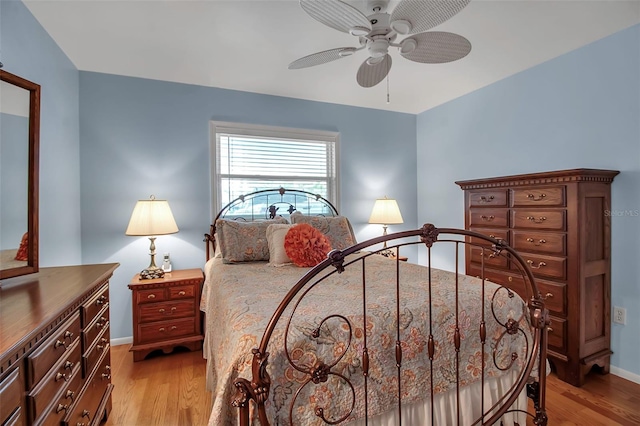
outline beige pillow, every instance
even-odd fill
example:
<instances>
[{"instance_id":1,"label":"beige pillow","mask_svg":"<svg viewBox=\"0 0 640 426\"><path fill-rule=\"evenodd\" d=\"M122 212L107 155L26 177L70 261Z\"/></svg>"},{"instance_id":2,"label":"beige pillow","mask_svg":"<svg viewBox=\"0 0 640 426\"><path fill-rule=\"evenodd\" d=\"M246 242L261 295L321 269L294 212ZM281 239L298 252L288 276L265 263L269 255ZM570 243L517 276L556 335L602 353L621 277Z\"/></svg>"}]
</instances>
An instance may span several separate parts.
<instances>
[{"instance_id":1,"label":"beige pillow","mask_svg":"<svg viewBox=\"0 0 640 426\"><path fill-rule=\"evenodd\" d=\"M305 215L298 212L291 214L290 219L292 224L306 223L311 225L323 233L329 240L333 249L338 249L342 250L357 243L351 225L346 217L342 216L329 217Z\"/></svg>"},{"instance_id":2,"label":"beige pillow","mask_svg":"<svg viewBox=\"0 0 640 426\"><path fill-rule=\"evenodd\" d=\"M269 261L269 249L266 234L267 227L272 224L282 223L287 224L287 220L281 217L277 217L276 219L263 221L251 222L221 219L216 220L216 231L218 238L217 240L224 263L231 263L253 261Z\"/></svg>"},{"instance_id":3,"label":"beige pillow","mask_svg":"<svg viewBox=\"0 0 640 426\"><path fill-rule=\"evenodd\" d=\"M269 252L269 266L281 266L292 263L291 259L287 256L284 245L285 236L289 230L293 225L289 224L270 224L266 230L266 237L268 242Z\"/></svg>"}]
</instances>

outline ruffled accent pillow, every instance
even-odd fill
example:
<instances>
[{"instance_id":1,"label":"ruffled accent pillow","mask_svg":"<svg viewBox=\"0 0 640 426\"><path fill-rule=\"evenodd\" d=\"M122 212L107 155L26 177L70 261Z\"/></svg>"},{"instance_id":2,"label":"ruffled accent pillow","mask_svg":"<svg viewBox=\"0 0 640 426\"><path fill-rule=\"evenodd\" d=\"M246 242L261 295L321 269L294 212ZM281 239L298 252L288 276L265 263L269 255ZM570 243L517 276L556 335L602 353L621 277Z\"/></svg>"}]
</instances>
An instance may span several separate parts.
<instances>
[{"instance_id":1,"label":"ruffled accent pillow","mask_svg":"<svg viewBox=\"0 0 640 426\"><path fill-rule=\"evenodd\" d=\"M298 224L290 228L285 236L284 242L284 246L286 254L295 265L302 267L311 267L315 266L327 258L327 255L332 249L329 239L319 230L308 224Z\"/></svg>"},{"instance_id":2,"label":"ruffled accent pillow","mask_svg":"<svg viewBox=\"0 0 640 426\"><path fill-rule=\"evenodd\" d=\"M15 260L20 261L27 261L28 259L28 233L25 233L22 237L20 244L15 257Z\"/></svg>"},{"instance_id":3,"label":"ruffled accent pillow","mask_svg":"<svg viewBox=\"0 0 640 426\"><path fill-rule=\"evenodd\" d=\"M296 211L290 217L291 223L294 224L304 223L309 224L323 233L329 240L333 249L337 249L342 250L352 245L357 244L353 230L349 221L346 217L342 216L329 217L305 215Z\"/></svg>"},{"instance_id":4,"label":"ruffled accent pillow","mask_svg":"<svg viewBox=\"0 0 640 426\"><path fill-rule=\"evenodd\" d=\"M216 222L216 230L218 247L222 255L223 263L232 263L252 261L269 261L269 248L266 236L266 231L268 226L275 223L288 223L286 219L279 217L272 220L249 222L237 220L218 219Z\"/></svg>"}]
</instances>

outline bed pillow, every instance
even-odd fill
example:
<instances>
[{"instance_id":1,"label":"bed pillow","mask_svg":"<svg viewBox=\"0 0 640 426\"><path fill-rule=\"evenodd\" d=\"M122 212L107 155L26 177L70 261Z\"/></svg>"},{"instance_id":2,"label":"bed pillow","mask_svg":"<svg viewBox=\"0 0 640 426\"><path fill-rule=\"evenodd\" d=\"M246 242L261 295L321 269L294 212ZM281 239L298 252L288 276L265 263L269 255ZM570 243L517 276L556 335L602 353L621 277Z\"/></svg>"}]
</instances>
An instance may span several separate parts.
<instances>
[{"instance_id":1,"label":"bed pillow","mask_svg":"<svg viewBox=\"0 0 640 426\"><path fill-rule=\"evenodd\" d=\"M15 260L20 261L27 261L28 259L28 233L24 233L21 240L20 244L15 257Z\"/></svg>"},{"instance_id":2,"label":"bed pillow","mask_svg":"<svg viewBox=\"0 0 640 426\"><path fill-rule=\"evenodd\" d=\"M323 233L329 240L333 249L338 249L342 250L356 243L356 240L351 225L346 217L342 216L330 217L305 215L299 212L295 212L290 216L292 224L306 223L311 225Z\"/></svg>"},{"instance_id":3,"label":"bed pillow","mask_svg":"<svg viewBox=\"0 0 640 426\"><path fill-rule=\"evenodd\" d=\"M218 219L216 222L216 231L218 238L217 242L224 263L231 263L253 261L269 261L269 249L266 234L267 227L272 224L283 223L288 223L286 219L279 217L277 219L252 222Z\"/></svg>"},{"instance_id":4,"label":"bed pillow","mask_svg":"<svg viewBox=\"0 0 640 426\"><path fill-rule=\"evenodd\" d=\"M267 227L266 236L268 242L269 254L269 265L277 267L292 263L291 259L287 256L284 245L285 237L288 231L294 225L288 224L271 224Z\"/></svg>"},{"instance_id":5,"label":"bed pillow","mask_svg":"<svg viewBox=\"0 0 640 426\"><path fill-rule=\"evenodd\" d=\"M321 232L316 228L309 224L301 223L292 226L286 233L284 241L284 247L286 254L295 265L303 267L313 267L327 258L327 254L332 250L329 239Z\"/></svg>"}]
</instances>

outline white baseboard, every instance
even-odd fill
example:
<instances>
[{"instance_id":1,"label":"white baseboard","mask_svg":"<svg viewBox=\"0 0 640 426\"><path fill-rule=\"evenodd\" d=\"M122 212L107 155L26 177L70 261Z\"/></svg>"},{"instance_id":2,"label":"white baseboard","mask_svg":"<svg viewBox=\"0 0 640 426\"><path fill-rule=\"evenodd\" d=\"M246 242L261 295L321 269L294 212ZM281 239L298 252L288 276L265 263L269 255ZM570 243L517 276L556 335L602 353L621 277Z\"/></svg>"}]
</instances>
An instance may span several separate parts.
<instances>
[{"instance_id":1,"label":"white baseboard","mask_svg":"<svg viewBox=\"0 0 640 426\"><path fill-rule=\"evenodd\" d=\"M612 366L610 366L610 373L628 380L638 384L640 384L640 375L624 370L618 367Z\"/></svg>"},{"instance_id":2,"label":"white baseboard","mask_svg":"<svg viewBox=\"0 0 640 426\"><path fill-rule=\"evenodd\" d=\"M131 336L127 337L111 339L110 341L110 345L113 346L117 346L121 345L130 344L133 342L133 338L134 337Z\"/></svg>"}]
</instances>

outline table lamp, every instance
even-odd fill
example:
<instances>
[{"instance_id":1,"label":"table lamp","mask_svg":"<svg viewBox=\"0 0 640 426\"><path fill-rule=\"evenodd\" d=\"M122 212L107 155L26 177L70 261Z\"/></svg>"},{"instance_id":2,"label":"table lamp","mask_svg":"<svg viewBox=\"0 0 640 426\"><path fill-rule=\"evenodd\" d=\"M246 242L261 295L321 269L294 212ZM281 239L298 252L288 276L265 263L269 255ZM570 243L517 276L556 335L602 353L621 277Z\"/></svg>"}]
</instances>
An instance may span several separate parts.
<instances>
[{"instance_id":1,"label":"table lamp","mask_svg":"<svg viewBox=\"0 0 640 426\"><path fill-rule=\"evenodd\" d=\"M396 200L385 197L376 200L369 219L369 223L374 224L383 224L383 236L387 234L387 227L391 224L403 224L403 219ZM382 254L387 248L387 244L385 240Z\"/></svg>"},{"instance_id":2,"label":"table lamp","mask_svg":"<svg viewBox=\"0 0 640 426\"><path fill-rule=\"evenodd\" d=\"M155 264L155 257L156 251L155 242L156 236L170 234L178 232L178 228L171 211L168 201L164 200L156 200L153 195L147 200L140 200L136 203L127 228L125 234L132 236L148 236L150 240L150 254L151 258L150 265L140 273L140 279L145 279L160 278L164 276L164 271Z\"/></svg>"}]
</instances>

